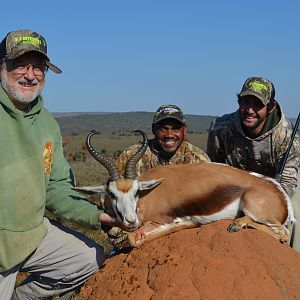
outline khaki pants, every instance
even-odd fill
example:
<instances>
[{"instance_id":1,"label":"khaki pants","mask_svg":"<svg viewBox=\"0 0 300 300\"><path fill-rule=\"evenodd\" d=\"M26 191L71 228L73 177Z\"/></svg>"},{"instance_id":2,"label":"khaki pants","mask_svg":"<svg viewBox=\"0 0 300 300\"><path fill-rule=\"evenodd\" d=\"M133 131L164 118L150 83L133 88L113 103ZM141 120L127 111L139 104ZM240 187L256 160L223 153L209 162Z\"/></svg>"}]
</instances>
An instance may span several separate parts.
<instances>
[{"instance_id":1,"label":"khaki pants","mask_svg":"<svg viewBox=\"0 0 300 300\"><path fill-rule=\"evenodd\" d=\"M24 300L43 299L47 299L65 292L69 292L75 288L82 285L88 278L100 268L104 260L104 251L102 247L82 234L74 231L45 218L44 222L47 224L48 232L35 252L21 264L7 271L0 274L0 300L20 299ZM27 272L31 275L14 290L17 274L19 271Z\"/></svg>"},{"instance_id":2,"label":"khaki pants","mask_svg":"<svg viewBox=\"0 0 300 300\"><path fill-rule=\"evenodd\" d=\"M300 173L299 171L298 178L298 184L296 192L294 196L291 200L293 208L294 214L296 221L296 222L293 227L293 231L289 226L290 232L292 234L290 242L290 245L295 251L300 252Z\"/></svg>"}]
</instances>

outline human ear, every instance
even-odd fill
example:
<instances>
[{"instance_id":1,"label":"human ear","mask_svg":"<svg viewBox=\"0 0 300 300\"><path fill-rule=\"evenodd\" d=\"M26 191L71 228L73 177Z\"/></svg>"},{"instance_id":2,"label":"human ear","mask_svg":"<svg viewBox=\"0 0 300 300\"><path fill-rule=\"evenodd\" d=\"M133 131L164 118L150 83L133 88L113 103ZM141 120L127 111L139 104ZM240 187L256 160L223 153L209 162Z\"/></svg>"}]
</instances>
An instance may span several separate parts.
<instances>
[{"instance_id":1,"label":"human ear","mask_svg":"<svg viewBox=\"0 0 300 300\"><path fill-rule=\"evenodd\" d=\"M187 132L188 130L186 125L185 124L183 134L185 142L187 139Z\"/></svg>"},{"instance_id":2,"label":"human ear","mask_svg":"<svg viewBox=\"0 0 300 300\"><path fill-rule=\"evenodd\" d=\"M273 100L267 104L267 110L269 114L273 112L277 105L277 101L275 100Z\"/></svg>"}]
</instances>

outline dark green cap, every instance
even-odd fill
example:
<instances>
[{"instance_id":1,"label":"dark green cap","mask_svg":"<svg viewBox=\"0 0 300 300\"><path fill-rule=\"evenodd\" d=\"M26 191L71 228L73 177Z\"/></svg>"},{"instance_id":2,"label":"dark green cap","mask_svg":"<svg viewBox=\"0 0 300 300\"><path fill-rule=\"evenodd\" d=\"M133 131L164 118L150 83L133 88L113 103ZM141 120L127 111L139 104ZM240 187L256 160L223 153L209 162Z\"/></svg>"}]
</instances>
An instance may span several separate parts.
<instances>
[{"instance_id":1,"label":"dark green cap","mask_svg":"<svg viewBox=\"0 0 300 300\"><path fill-rule=\"evenodd\" d=\"M63 73L58 67L51 63L49 58L47 54L47 45L46 41L43 36L37 33L30 30L19 30L17 31L13 31L8 33L7 35L2 41L0 45L0 58L5 57L9 59L14 59L28 52L35 51L40 53L44 55L47 59L46 64L53 72L58 73Z\"/></svg>"},{"instance_id":2,"label":"dark green cap","mask_svg":"<svg viewBox=\"0 0 300 300\"><path fill-rule=\"evenodd\" d=\"M239 100L242 97L251 95L256 97L261 100L264 105L267 105L270 101L275 99L275 89L273 83L269 80L262 77L249 77L245 82L240 93L238 96Z\"/></svg>"},{"instance_id":3,"label":"dark green cap","mask_svg":"<svg viewBox=\"0 0 300 300\"><path fill-rule=\"evenodd\" d=\"M154 115L153 120L153 124L155 124L165 119L174 119L180 122L185 125L186 125L186 120L185 120L181 109L175 105L161 105L157 110Z\"/></svg>"}]
</instances>

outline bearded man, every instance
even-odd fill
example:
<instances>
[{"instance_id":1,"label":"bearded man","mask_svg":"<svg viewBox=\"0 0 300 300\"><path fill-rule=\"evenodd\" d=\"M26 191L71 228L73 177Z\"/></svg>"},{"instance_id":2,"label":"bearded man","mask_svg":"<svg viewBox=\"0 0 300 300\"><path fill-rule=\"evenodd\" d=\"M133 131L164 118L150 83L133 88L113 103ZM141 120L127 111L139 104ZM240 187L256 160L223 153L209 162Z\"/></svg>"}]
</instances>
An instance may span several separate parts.
<instances>
[{"instance_id":1,"label":"bearded man","mask_svg":"<svg viewBox=\"0 0 300 300\"><path fill-rule=\"evenodd\" d=\"M273 83L268 79L261 77L250 77L244 83L241 91L238 95L238 102L239 108L236 112L224 115L213 121L209 133L207 144L207 153L212 161L228 164L237 168L252 171L275 178L277 177L281 169L284 157L290 142L293 128L291 123L285 116L277 100L275 100L275 88ZM291 198L293 206L295 217L300 216L300 189L299 185L300 149L299 135L296 135L283 171L280 182L283 188ZM290 244L296 250L300 253L300 231L299 222L295 224Z\"/></svg>"}]
</instances>

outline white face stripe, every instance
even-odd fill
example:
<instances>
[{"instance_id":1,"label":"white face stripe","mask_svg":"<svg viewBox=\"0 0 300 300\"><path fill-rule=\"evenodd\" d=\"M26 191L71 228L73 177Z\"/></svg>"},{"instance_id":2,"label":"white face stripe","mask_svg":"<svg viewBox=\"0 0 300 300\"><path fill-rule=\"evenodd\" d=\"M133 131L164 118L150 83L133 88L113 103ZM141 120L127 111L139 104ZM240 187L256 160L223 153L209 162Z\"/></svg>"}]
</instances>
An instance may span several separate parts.
<instances>
[{"instance_id":1,"label":"white face stripe","mask_svg":"<svg viewBox=\"0 0 300 300\"><path fill-rule=\"evenodd\" d=\"M126 192L120 191L117 187L117 183L114 181L110 182L109 187L110 192L114 195L111 199L112 206L117 217L122 224L129 229L137 228L139 224L139 220L136 211L138 197L136 193L138 189L138 181L134 180L132 184L132 188Z\"/></svg>"}]
</instances>

